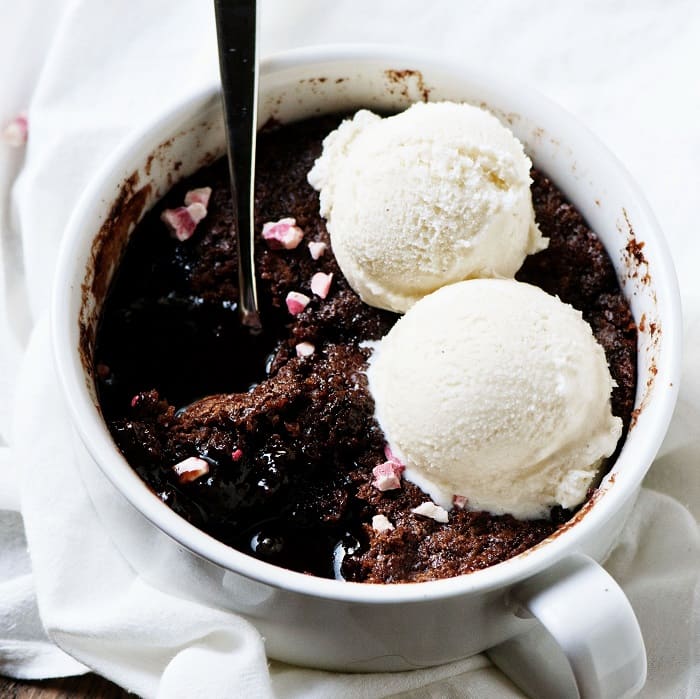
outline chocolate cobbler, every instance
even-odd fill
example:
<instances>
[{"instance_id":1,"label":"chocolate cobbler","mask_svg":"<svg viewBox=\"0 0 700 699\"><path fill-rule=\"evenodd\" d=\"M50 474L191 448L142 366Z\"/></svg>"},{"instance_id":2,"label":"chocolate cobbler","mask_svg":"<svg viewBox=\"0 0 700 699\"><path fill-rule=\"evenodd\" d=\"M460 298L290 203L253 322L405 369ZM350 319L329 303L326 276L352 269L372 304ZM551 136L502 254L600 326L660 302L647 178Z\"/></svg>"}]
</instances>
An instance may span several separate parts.
<instances>
[{"instance_id":1,"label":"chocolate cobbler","mask_svg":"<svg viewBox=\"0 0 700 699\"><path fill-rule=\"evenodd\" d=\"M364 376L370 351L365 343L383 337L399 316L365 305L348 285L333 256L316 192L307 182L307 174L321 151L322 138L337 126L341 117L324 117L283 126L271 125L259 134L256 191L256 264L264 332L256 336L241 328L237 315L236 256L226 160L222 159L181 182L145 216L133 234L103 310L95 352L95 370L102 410L118 448L154 493L185 519L224 543L266 562L318 576L373 583L415 582L460 575L498 563L539 543L574 515L573 511L553 508L549 519L526 521L453 507L446 524L411 511L429 499L417 486L401 478L398 488L380 489L377 465L391 463ZM636 382L636 328L611 263L596 235L545 175L533 169L533 202L540 229L550 240L549 248L528 258L516 278L539 286L582 311L605 351L616 386L612 395L612 411L629 427Z\"/></svg>"}]
</instances>

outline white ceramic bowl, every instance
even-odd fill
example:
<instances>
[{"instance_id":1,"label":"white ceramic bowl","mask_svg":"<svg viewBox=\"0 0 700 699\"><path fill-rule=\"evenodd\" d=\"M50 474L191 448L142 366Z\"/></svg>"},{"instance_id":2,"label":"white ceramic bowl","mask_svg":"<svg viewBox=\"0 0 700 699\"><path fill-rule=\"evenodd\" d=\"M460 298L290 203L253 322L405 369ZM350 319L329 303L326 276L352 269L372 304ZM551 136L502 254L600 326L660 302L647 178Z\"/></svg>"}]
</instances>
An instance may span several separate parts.
<instances>
[{"instance_id":1,"label":"white ceramic bowl","mask_svg":"<svg viewBox=\"0 0 700 699\"><path fill-rule=\"evenodd\" d=\"M663 237L644 199L617 160L572 117L533 91L468 67L386 49L347 46L296 51L262 62L259 124L273 117L284 122L327 112L350 111L362 107L396 111L420 99L466 101L488 107L517 134L536 165L553 179L596 231L610 255L639 327L638 389L634 422L618 460L596 494L573 520L540 545L508 561L469 575L426 583L380 586L319 579L272 566L225 546L182 520L152 493L118 452L100 415L91 368L92 346L98 315L111 277L135 223L174 183L225 152L219 92L209 88L148 127L110 159L79 203L69 224L58 265L53 312L53 338L60 380L84 449L81 471L101 517L129 562L157 586L241 613L262 631L270 657L309 666L348 670L396 670L439 664L497 646L493 656L526 686L527 678L518 677L516 654L532 644L520 642L541 627L529 616L536 615L565 652L579 690L584 696L617 696L640 687L645 675L644 649L636 620L623 593L598 565L610 551L634 503L640 484L660 445L672 413L678 388L681 321L676 279Z\"/></svg>"}]
</instances>

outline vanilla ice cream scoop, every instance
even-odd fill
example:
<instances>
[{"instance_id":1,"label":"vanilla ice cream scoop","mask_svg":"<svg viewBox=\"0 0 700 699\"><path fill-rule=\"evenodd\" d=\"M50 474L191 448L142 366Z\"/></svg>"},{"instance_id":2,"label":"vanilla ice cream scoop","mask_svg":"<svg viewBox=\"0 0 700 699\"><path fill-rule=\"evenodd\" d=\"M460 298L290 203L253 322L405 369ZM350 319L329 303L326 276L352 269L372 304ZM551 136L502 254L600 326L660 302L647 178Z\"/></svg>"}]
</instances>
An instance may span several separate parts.
<instances>
[{"instance_id":1,"label":"vanilla ice cream scoop","mask_svg":"<svg viewBox=\"0 0 700 699\"><path fill-rule=\"evenodd\" d=\"M392 451L406 466L405 476L427 492L435 502L449 509L455 495L466 497L468 508L524 518L547 516L552 506L574 507L583 501L605 458L612 454L622 433L622 420L612 415L610 397L613 384L604 352L579 312L537 287L511 280L479 279L448 285L418 301L377 345L368 370L369 385L376 404L376 414Z\"/></svg>"},{"instance_id":2,"label":"vanilla ice cream scoop","mask_svg":"<svg viewBox=\"0 0 700 699\"><path fill-rule=\"evenodd\" d=\"M307 177L312 186L320 191L320 212L327 220L333 252L348 282L366 304L403 313L422 297L447 284L466 279L482 277L513 277L527 256L547 246L535 222L530 187L530 161L515 136L487 111L466 104L446 103L418 103L401 113L384 119L364 109L343 123L324 140L322 153Z\"/></svg>"}]
</instances>

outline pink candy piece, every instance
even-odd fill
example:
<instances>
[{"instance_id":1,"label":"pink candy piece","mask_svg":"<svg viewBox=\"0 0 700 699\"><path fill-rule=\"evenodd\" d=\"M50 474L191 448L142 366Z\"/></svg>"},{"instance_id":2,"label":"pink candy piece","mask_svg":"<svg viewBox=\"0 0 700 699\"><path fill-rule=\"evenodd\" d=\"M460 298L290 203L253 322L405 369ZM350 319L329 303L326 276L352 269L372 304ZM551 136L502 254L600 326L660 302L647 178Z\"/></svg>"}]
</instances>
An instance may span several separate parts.
<instances>
[{"instance_id":1,"label":"pink candy piece","mask_svg":"<svg viewBox=\"0 0 700 699\"><path fill-rule=\"evenodd\" d=\"M184 201L185 205L187 206L194 203L200 203L207 209L212 191L211 187L203 187L191 190L186 193Z\"/></svg>"},{"instance_id":2,"label":"pink candy piece","mask_svg":"<svg viewBox=\"0 0 700 699\"><path fill-rule=\"evenodd\" d=\"M459 495L453 495L453 506L459 509L465 509L468 502L468 500L465 496Z\"/></svg>"},{"instance_id":3,"label":"pink candy piece","mask_svg":"<svg viewBox=\"0 0 700 699\"><path fill-rule=\"evenodd\" d=\"M141 398L140 394L138 394L132 397L130 404L132 408L135 408L138 404L140 402Z\"/></svg>"},{"instance_id":4,"label":"pink candy piece","mask_svg":"<svg viewBox=\"0 0 700 699\"><path fill-rule=\"evenodd\" d=\"M239 461L243 456L243 452L239 447L232 452L232 460L235 462Z\"/></svg>"},{"instance_id":5,"label":"pink candy piece","mask_svg":"<svg viewBox=\"0 0 700 699\"><path fill-rule=\"evenodd\" d=\"M312 276L310 287L313 293L324 299L328 296L333 277L332 273L327 274L322 272L318 272Z\"/></svg>"},{"instance_id":6,"label":"pink candy piece","mask_svg":"<svg viewBox=\"0 0 700 699\"><path fill-rule=\"evenodd\" d=\"M14 119L7 123L2 132L2 140L9 145L13 147L20 147L27 143L28 131L28 121L25 113L19 113Z\"/></svg>"},{"instance_id":7,"label":"pink candy piece","mask_svg":"<svg viewBox=\"0 0 700 699\"><path fill-rule=\"evenodd\" d=\"M308 357L314 354L315 350L315 346L311 343L307 342L302 342L297 344L295 348L297 357Z\"/></svg>"},{"instance_id":8,"label":"pink candy piece","mask_svg":"<svg viewBox=\"0 0 700 699\"><path fill-rule=\"evenodd\" d=\"M287 308L292 315L297 315L303 311L312 299L304 294L292 291L287 294L286 301Z\"/></svg>"},{"instance_id":9,"label":"pink candy piece","mask_svg":"<svg viewBox=\"0 0 700 699\"><path fill-rule=\"evenodd\" d=\"M388 444L385 444L384 451L385 457L388 461L392 462L401 466L402 470L406 467L402 463L399 458L394 455L391 449Z\"/></svg>"},{"instance_id":10,"label":"pink candy piece","mask_svg":"<svg viewBox=\"0 0 700 699\"><path fill-rule=\"evenodd\" d=\"M296 220L293 218L283 218L276 222L268 222L263 225L262 235L271 249L295 249L300 243L304 235L302 229L296 226Z\"/></svg>"},{"instance_id":11,"label":"pink candy piece","mask_svg":"<svg viewBox=\"0 0 700 699\"><path fill-rule=\"evenodd\" d=\"M188 483L194 481L203 476L209 473L209 463L203 459L196 457L189 457L172 467L179 479L179 483Z\"/></svg>"},{"instance_id":12,"label":"pink candy piece","mask_svg":"<svg viewBox=\"0 0 700 699\"><path fill-rule=\"evenodd\" d=\"M324 255L327 248L327 244L323 242L308 242L308 248L312 259L317 260Z\"/></svg>"},{"instance_id":13,"label":"pink candy piece","mask_svg":"<svg viewBox=\"0 0 700 699\"><path fill-rule=\"evenodd\" d=\"M197 225L207 214L207 210L204 205L198 202L194 202L185 207L179 207L175 209L167 209L162 212L160 218L169 228L171 236L182 242L188 240L193 234Z\"/></svg>"},{"instance_id":14,"label":"pink candy piece","mask_svg":"<svg viewBox=\"0 0 700 699\"><path fill-rule=\"evenodd\" d=\"M401 487L401 480L400 476L404 469L404 467L392 461L387 461L375 467L372 472L375 479L371 484L382 492L397 489Z\"/></svg>"},{"instance_id":15,"label":"pink candy piece","mask_svg":"<svg viewBox=\"0 0 700 699\"><path fill-rule=\"evenodd\" d=\"M425 517L430 518L440 523L446 523L450 520L447 511L443 508L428 500L417 507L411 509L412 513Z\"/></svg>"}]
</instances>

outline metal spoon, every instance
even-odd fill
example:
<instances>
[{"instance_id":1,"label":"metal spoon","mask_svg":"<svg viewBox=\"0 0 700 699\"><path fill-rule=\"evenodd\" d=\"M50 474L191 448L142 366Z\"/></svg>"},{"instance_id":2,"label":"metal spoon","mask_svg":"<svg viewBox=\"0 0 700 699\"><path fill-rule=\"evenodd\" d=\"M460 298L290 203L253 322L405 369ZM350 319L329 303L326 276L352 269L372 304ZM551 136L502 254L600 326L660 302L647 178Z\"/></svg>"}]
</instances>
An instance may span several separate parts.
<instances>
[{"instance_id":1,"label":"metal spoon","mask_svg":"<svg viewBox=\"0 0 700 699\"><path fill-rule=\"evenodd\" d=\"M219 58L234 216L234 223L237 233L239 295L239 313L242 324L257 333L262 329L259 313L257 297L254 256L254 195L257 105L258 96L257 19L256 0L215 0L215 8Z\"/></svg>"}]
</instances>

